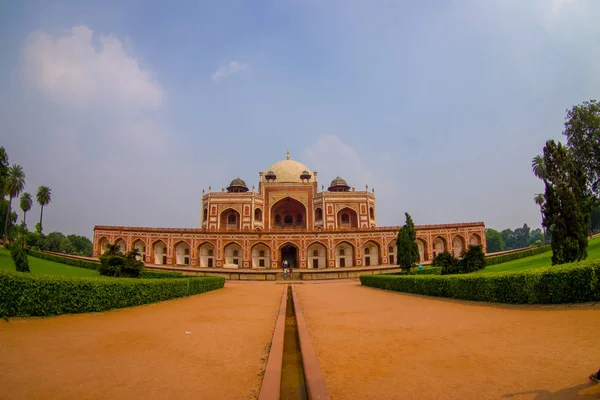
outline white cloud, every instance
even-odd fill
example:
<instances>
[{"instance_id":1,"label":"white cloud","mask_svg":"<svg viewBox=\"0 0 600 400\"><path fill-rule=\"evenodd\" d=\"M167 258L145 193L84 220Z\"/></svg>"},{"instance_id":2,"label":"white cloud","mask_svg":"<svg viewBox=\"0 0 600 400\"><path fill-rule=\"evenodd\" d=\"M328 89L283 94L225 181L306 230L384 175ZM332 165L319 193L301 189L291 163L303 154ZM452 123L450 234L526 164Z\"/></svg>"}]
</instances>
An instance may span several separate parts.
<instances>
[{"instance_id":1,"label":"white cloud","mask_svg":"<svg viewBox=\"0 0 600 400\"><path fill-rule=\"evenodd\" d=\"M249 66L245 63L240 63L237 61L231 61L228 65L218 68L214 73L211 78L216 84L220 79L241 71L246 70Z\"/></svg>"},{"instance_id":2,"label":"white cloud","mask_svg":"<svg viewBox=\"0 0 600 400\"><path fill-rule=\"evenodd\" d=\"M150 71L144 68L127 50L125 43L114 35L96 35L88 26L74 26L66 34L54 36L42 31L32 33L23 49L24 59L23 71L28 83L60 111L60 116L56 116L47 128L47 133L53 137L59 146L72 148L77 141L81 151L93 141L97 150L107 147L114 148L115 139L120 145L147 151L162 151L168 142L168 131L164 128L160 118L164 96L163 90ZM90 138L89 143L83 142L79 138Z\"/></svg>"},{"instance_id":3,"label":"white cloud","mask_svg":"<svg viewBox=\"0 0 600 400\"><path fill-rule=\"evenodd\" d=\"M370 192L374 189L377 198L378 220L378 225L394 225L403 221L403 209L398 208L397 200L404 186L401 180L394 180L394 175L389 173L393 163L386 154L382 153L374 159L369 159L336 135L325 135L319 137L315 143L304 150L303 157L306 162L314 171L318 171L319 184L324 185L325 191L332 180L337 176L344 178L350 187L355 187L357 191L365 191L367 184Z\"/></svg>"},{"instance_id":4,"label":"white cloud","mask_svg":"<svg viewBox=\"0 0 600 400\"><path fill-rule=\"evenodd\" d=\"M57 197L48 226L66 232L90 233L94 224L112 223L119 224L139 224L149 216L155 217L146 223L157 225L169 225L166 210L172 203L173 193L195 189L181 184L182 180L190 180L187 169L181 172L172 166L181 163L182 140L169 128L165 103L165 91L152 71L136 59L128 42L113 35L97 35L87 26L77 26L62 34L56 35L41 31L32 32L22 50L23 58L21 77L25 79L25 85L14 85L14 93L0 93L0 104L8 103L11 96L23 96L27 101L16 102L8 119L16 127L11 156L21 151L20 161L28 167L28 174L42 183L51 186ZM78 193L77 202L66 199L68 193ZM80 211L73 219L72 210L76 208ZM83 210L77 203L86 204L87 209Z\"/></svg>"},{"instance_id":5,"label":"white cloud","mask_svg":"<svg viewBox=\"0 0 600 400\"><path fill-rule=\"evenodd\" d=\"M562 9L566 6L567 6L571 3L573 3L573 0L553 0L551 5L551 9L552 13L557 14L555 13L560 13L561 9Z\"/></svg>"},{"instance_id":6,"label":"white cloud","mask_svg":"<svg viewBox=\"0 0 600 400\"><path fill-rule=\"evenodd\" d=\"M32 34L24 49L25 69L28 78L35 83L43 93L64 105L77 108L82 108L112 105L130 110L145 110L155 108L161 105L163 100L163 91L159 84L155 81L151 72L142 68L137 60L126 53L122 41L112 35L105 35L94 36L94 32L86 26L77 26L72 28L67 35L54 37L39 31Z\"/></svg>"},{"instance_id":7,"label":"white cloud","mask_svg":"<svg viewBox=\"0 0 600 400\"><path fill-rule=\"evenodd\" d=\"M318 138L315 144L304 150L304 157L310 166L319 172L319 176L323 184L328 183L338 175L347 180L350 186L358 185L357 190L364 190L365 185L369 184L369 178L371 175L365 168L362 161L354 148L344 142L336 135L326 135ZM326 183L323 179L329 180Z\"/></svg>"}]
</instances>

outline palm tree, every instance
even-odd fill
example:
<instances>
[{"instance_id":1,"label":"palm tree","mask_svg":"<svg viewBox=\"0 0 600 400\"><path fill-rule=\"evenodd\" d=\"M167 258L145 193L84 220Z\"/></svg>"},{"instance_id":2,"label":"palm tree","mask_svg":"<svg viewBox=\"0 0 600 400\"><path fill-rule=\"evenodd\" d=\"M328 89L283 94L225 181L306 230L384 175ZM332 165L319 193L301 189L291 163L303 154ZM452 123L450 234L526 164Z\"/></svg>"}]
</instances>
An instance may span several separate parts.
<instances>
[{"instance_id":1,"label":"palm tree","mask_svg":"<svg viewBox=\"0 0 600 400\"><path fill-rule=\"evenodd\" d=\"M545 203L545 198L544 194L540 193L539 193L534 196L534 201L539 207L540 205L540 209L542 216L542 224L543 222L543 207ZM544 243L546 243L546 230L544 226L542 225L544 232Z\"/></svg>"},{"instance_id":2,"label":"palm tree","mask_svg":"<svg viewBox=\"0 0 600 400\"><path fill-rule=\"evenodd\" d=\"M43 227L42 229L43 210L45 205L49 204L51 201L51 190L49 187L45 186L40 186L38 189L36 197L37 201L41 206L40 223L40 232L41 234Z\"/></svg>"},{"instance_id":3,"label":"palm tree","mask_svg":"<svg viewBox=\"0 0 600 400\"><path fill-rule=\"evenodd\" d=\"M141 253L139 249L140 248L132 248L132 250L127 253L126 257L131 259L134 260L139 260L140 256L141 258Z\"/></svg>"},{"instance_id":4,"label":"palm tree","mask_svg":"<svg viewBox=\"0 0 600 400\"><path fill-rule=\"evenodd\" d=\"M544 163L543 157L540 155L536 155L532 160L532 168L534 175L540 179L545 179L546 175L546 169Z\"/></svg>"},{"instance_id":5,"label":"palm tree","mask_svg":"<svg viewBox=\"0 0 600 400\"><path fill-rule=\"evenodd\" d=\"M23 220L24 225L26 226L26 213L31 209L33 201L32 198L31 194L30 194L26 192L21 195L20 200L20 207L24 213Z\"/></svg>"},{"instance_id":6,"label":"palm tree","mask_svg":"<svg viewBox=\"0 0 600 400\"><path fill-rule=\"evenodd\" d=\"M5 219L4 236L4 242L7 242L8 219L10 218L12 203L12 199L19 196L25 186L25 175L21 166L15 164L9 168L7 176L5 182L5 193L9 195L9 207L8 212Z\"/></svg>"},{"instance_id":7,"label":"palm tree","mask_svg":"<svg viewBox=\"0 0 600 400\"><path fill-rule=\"evenodd\" d=\"M109 255L110 256L122 255L122 253L120 247L117 243L111 244L112 243L107 243L106 246L106 250L105 254Z\"/></svg>"}]
</instances>

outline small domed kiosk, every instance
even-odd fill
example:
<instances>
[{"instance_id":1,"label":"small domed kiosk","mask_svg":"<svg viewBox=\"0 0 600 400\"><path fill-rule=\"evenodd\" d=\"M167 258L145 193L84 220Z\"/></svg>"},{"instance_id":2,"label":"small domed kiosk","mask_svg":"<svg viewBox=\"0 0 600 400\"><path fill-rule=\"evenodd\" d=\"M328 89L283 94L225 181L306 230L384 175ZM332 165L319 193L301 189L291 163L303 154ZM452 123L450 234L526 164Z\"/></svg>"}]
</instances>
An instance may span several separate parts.
<instances>
[{"instance_id":1,"label":"small domed kiosk","mask_svg":"<svg viewBox=\"0 0 600 400\"><path fill-rule=\"evenodd\" d=\"M339 176L337 176L331 183L329 189L328 187L328 191L333 192L347 192L351 189L350 188L345 180Z\"/></svg>"},{"instance_id":2,"label":"small domed kiosk","mask_svg":"<svg viewBox=\"0 0 600 400\"><path fill-rule=\"evenodd\" d=\"M248 192L248 189L244 180L243 180L238 177L238 178L232 180L230 184L227 188L227 191L231 193L241 193Z\"/></svg>"}]
</instances>

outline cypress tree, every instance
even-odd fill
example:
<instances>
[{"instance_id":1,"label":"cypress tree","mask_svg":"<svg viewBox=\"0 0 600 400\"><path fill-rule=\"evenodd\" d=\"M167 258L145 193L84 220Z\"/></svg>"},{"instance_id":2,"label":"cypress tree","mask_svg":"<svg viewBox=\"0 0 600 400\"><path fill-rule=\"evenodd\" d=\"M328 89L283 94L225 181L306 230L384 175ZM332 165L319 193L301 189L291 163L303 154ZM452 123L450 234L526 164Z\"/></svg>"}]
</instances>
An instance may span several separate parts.
<instances>
[{"instance_id":1,"label":"cypress tree","mask_svg":"<svg viewBox=\"0 0 600 400\"><path fill-rule=\"evenodd\" d=\"M552 140L548 140L544 148L544 163L546 170L546 174L544 178L546 202L542 208L543 212L543 225L551 235L552 259L553 265L582 260L587 258L587 249L589 229L588 218L584 206L586 186L586 177L583 171L576 166L571 155L566 147Z\"/></svg>"},{"instance_id":2,"label":"cypress tree","mask_svg":"<svg viewBox=\"0 0 600 400\"><path fill-rule=\"evenodd\" d=\"M414 266L419 260L419 255L418 246L416 242L416 232L414 228L414 224L411 217L408 213L405 213L406 221L404 225L398 233L396 245L397 245L398 265L404 270L410 273L410 268Z\"/></svg>"}]
</instances>

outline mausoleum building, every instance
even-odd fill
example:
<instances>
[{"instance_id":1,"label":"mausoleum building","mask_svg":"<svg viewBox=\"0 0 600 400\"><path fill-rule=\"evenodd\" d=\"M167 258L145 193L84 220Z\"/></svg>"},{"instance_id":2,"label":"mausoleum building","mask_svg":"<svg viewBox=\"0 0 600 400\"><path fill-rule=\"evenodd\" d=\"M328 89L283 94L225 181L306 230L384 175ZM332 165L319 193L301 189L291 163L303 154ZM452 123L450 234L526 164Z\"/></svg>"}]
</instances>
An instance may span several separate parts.
<instances>
[{"instance_id":1,"label":"mausoleum building","mask_svg":"<svg viewBox=\"0 0 600 400\"><path fill-rule=\"evenodd\" d=\"M291 159L288 151L286 158L276 163L259 173L258 190L248 188L245 181L237 177L220 191L203 191L200 226L194 229L185 229L113 226L95 226L94 231L94 256L98 257L103 253L107 243L117 243L124 252L138 248L145 263L150 264L204 268L279 268L285 258L296 268L320 268L359 267L396 264L396 237L400 226L378 227L375 189L357 190L340 177L335 177L327 187L318 184L317 173L301 163ZM438 253L449 251L458 256L470 244L482 244L485 252L485 227L482 221L463 223L416 226L417 240L421 261L429 261Z\"/></svg>"}]
</instances>

